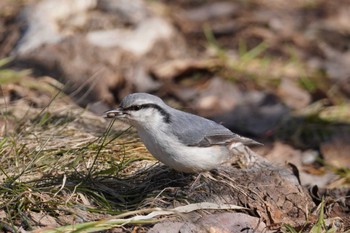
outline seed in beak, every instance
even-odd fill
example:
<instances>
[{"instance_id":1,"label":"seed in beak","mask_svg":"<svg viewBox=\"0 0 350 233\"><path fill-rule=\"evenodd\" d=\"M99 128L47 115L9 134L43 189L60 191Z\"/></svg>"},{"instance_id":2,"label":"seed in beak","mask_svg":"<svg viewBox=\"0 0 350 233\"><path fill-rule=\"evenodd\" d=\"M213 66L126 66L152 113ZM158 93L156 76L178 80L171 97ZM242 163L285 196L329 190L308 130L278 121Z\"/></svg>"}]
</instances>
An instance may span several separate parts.
<instances>
[{"instance_id":1,"label":"seed in beak","mask_svg":"<svg viewBox=\"0 0 350 233\"><path fill-rule=\"evenodd\" d=\"M105 112L106 113L102 116L105 118L114 118L122 115L123 113L121 110L117 109L118 110L113 110Z\"/></svg>"}]
</instances>

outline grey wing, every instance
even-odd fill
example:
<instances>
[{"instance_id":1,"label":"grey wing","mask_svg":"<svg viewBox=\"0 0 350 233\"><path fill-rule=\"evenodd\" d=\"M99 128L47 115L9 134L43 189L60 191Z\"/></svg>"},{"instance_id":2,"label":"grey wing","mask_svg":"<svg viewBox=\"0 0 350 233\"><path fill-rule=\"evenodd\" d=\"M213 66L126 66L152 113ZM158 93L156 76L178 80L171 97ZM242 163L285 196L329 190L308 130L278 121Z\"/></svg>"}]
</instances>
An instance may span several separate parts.
<instances>
[{"instance_id":1,"label":"grey wing","mask_svg":"<svg viewBox=\"0 0 350 233\"><path fill-rule=\"evenodd\" d=\"M172 121L172 130L174 135L183 143L189 146L194 146L207 147L213 145L223 145L228 144L234 142L240 142L246 145L261 144L251 139L240 136L232 132L228 129L221 125L213 121L194 115L187 113L183 113L181 114L176 114L177 116Z\"/></svg>"}]
</instances>

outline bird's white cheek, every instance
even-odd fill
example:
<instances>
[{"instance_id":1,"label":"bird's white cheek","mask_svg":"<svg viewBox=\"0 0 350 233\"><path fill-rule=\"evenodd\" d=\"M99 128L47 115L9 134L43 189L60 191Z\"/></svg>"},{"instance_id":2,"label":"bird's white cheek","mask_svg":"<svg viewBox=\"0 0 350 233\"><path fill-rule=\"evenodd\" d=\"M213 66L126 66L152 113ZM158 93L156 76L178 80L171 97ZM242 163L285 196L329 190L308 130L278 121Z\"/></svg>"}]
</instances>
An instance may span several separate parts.
<instances>
[{"instance_id":1,"label":"bird's white cheek","mask_svg":"<svg viewBox=\"0 0 350 233\"><path fill-rule=\"evenodd\" d=\"M129 115L126 119L127 119L127 123L128 123L133 126L137 127L145 125L149 120L147 116L146 115L142 115L137 112L134 113Z\"/></svg>"},{"instance_id":2,"label":"bird's white cheek","mask_svg":"<svg viewBox=\"0 0 350 233\"><path fill-rule=\"evenodd\" d=\"M119 117L118 119L123 122L124 122L133 126L136 126L138 123L139 122L137 118L135 118L135 116L131 114L127 114L127 115L122 116L124 117Z\"/></svg>"}]
</instances>

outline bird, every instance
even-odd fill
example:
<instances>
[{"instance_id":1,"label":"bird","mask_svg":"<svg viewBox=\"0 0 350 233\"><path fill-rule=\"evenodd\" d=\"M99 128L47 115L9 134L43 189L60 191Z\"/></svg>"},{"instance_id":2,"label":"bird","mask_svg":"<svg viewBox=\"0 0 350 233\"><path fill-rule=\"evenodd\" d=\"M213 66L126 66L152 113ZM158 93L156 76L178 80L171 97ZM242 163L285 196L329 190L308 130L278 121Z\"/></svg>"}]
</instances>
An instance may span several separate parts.
<instances>
[{"instance_id":1,"label":"bird","mask_svg":"<svg viewBox=\"0 0 350 233\"><path fill-rule=\"evenodd\" d=\"M262 145L252 139L244 137L234 133L222 125L206 118L176 109L169 106L160 98L154 95L146 93L132 93L123 98L118 108L105 112L104 118L115 118L135 127L141 140L149 152L158 160L169 167L181 172L188 173L199 173L212 170L224 163L228 163L234 154L230 148L231 144L256 145Z\"/></svg>"}]
</instances>

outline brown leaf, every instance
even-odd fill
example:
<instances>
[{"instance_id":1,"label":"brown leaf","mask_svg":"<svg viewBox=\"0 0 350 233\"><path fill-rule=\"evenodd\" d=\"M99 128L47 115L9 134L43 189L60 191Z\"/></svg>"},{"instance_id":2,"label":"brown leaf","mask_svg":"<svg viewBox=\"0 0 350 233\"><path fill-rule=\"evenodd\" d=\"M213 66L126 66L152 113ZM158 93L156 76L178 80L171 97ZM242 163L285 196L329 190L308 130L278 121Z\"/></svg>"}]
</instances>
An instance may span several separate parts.
<instances>
[{"instance_id":1,"label":"brown leaf","mask_svg":"<svg viewBox=\"0 0 350 233\"><path fill-rule=\"evenodd\" d=\"M311 97L309 93L305 90L300 87L294 82L292 80L288 79L284 78L286 79L282 79L282 81L277 91L278 92L278 96L282 99L285 104L292 109L301 109L307 106L311 101Z\"/></svg>"},{"instance_id":2,"label":"brown leaf","mask_svg":"<svg viewBox=\"0 0 350 233\"><path fill-rule=\"evenodd\" d=\"M205 70L209 70L213 67L216 66L216 62L211 60L205 59L206 60L188 59L177 59L175 60L167 61L154 67L151 71L158 79L166 80L170 80L185 73L192 71Z\"/></svg>"},{"instance_id":3,"label":"brown leaf","mask_svg":"<svg viewBox=\"0 0 350 233\"><path fill-rule=\"evenodd\" d=\"M38 225L48 227L56 227L60 225L56 222L55 218L42 212L36 213L38 212L32 212L32 210L29 214L32 220L38 224Z\"/></svg>"},{"instance_id":4,"label":"brown leaf","mask_svg":"<svg viewBox=\"0 0 350 233\"><path fill-rule=\"evenodd\" d=\"M349 143L350 139L349 136L342 136L344 137L337 136L339 137L335 137L332 141L324 143L321 144L321 152L324 158L326 164L334 166L340 168L350 168L350 157L349 155L350 151L350 147Z\"/></svg>"}]
</instances>

